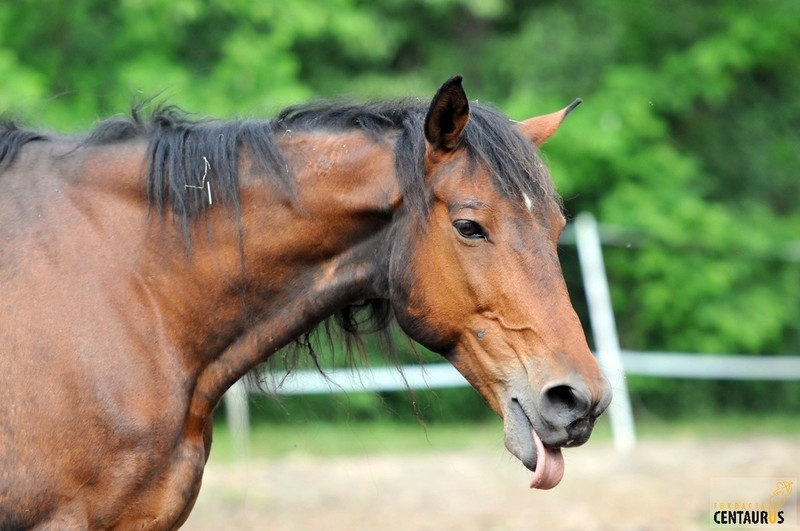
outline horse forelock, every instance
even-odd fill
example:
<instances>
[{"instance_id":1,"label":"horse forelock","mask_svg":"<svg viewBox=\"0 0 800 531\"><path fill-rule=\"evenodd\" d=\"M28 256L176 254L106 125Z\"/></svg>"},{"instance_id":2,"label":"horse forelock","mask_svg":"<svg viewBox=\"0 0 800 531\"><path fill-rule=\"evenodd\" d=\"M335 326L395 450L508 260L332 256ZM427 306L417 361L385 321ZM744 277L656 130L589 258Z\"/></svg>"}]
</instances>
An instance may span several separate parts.
<instances>
[{"instance_id":1,"label":"horse forelock","mask_svg":"<svg viewBox=\"0 0 800 531\"><path fill-rule=\"evenodd\" d=\"M504 198L525 203L528 208L555 205L562 209L562 202L546 169L534 145L518 131L513 122L497 111L489 107L479 107L471 112L470 121L465 131L465 145L472 159L482 162L489 171L493 183Z\"/></svg>"}]
</instances>

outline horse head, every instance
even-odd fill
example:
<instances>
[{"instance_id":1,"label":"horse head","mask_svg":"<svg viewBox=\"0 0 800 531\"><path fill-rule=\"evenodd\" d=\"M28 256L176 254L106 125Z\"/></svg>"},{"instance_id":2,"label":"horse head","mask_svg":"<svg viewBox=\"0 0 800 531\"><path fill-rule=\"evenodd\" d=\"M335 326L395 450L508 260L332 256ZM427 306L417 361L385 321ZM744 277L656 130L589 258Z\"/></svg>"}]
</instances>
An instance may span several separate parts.
<instances>
[{"instance_id":1,"label":"horse head","mask_svg":"<svg viewBox=\"0 0 800 531\"><path fill-rule=\"evenodd\" d=\"M565 221L560 202L535 149L553 133L573 105L562 111L502 127L488 125L500 115L471 109L458 76L445 83L435 95L425 119L425 179L429 194L425 213L405 217L392 250L389 276L392 305L401 328L411 337L449 360L504 420L505 446L535 473L533 487L550 488L559 482L564 469L560 448L580 445L587 440L597 419L611 401L610 386L589 349L579 320L571 305L559 263L557 246Z\"/></svg>"}]
</instances>

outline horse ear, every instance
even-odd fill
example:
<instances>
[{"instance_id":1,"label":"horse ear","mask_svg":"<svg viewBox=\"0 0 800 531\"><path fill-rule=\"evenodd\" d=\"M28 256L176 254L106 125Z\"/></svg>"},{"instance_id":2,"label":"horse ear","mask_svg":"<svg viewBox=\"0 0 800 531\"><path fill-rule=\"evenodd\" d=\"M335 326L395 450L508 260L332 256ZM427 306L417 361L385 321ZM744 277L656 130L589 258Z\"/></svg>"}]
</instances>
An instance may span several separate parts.
<instances>
[{"instance_id":1,"label":"horse ear","mask_svg":"<svg viewBox=\"0 0 800 531\"><path fill-rule=\"evenodd\" d=\"M424 130L426 139L433 148L443 151L452 151L458 147L463 132L469 119L469 104L462 86L462 76L457 75L444 83L437 92L432 101L425 120Z\"/></svg>"},{"instance_id":2,"label":"horse ear","mask_svg":"<svg viewBox=\"0 0 800 531\"><path fill-rule=\"evenodd\" d=\"M583 101L580 99L575 99L570 105L559 111L550 114L534 117L518 123L517 126L522 134L528 138L538 147L548 140L557 130L567 115L579 105Z\"/></svg>"}]
</instances>

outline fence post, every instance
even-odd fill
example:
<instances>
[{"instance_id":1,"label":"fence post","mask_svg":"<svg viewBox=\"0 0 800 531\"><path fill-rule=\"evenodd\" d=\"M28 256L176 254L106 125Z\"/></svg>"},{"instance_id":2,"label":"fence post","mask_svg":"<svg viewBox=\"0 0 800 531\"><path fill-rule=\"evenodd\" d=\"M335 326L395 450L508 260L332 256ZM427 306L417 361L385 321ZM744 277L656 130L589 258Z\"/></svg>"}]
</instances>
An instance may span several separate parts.
<instances>
[{"instance_id":1,"label":"fence post","mask_svg":"<svg viewBox=\"0 0 800 531\"><path fill-rule=\"evenodd\" d=\"M249 453L250 429L248 399L245 379L243 378L234 383L224 395L224 399L228 422L228 426L235 450L235 454L240 458L247 458Z\"/></svg>"},{"instance_id":2,"label":"fence post","mask_svg":"<svg viewBox=\"0 0 800 531\"><path fill-rule=\"evenodd\" d=\"M636 441L633 415L622 362L620 348L603 258L598 226L594 217L588 213L580 213L575 220L576 242L583 282L589 309L590 322L599 363L609 380L615 395L608 409L614 444L618 452L627 452L633 449Z\"/></svg>"}]
</instances>

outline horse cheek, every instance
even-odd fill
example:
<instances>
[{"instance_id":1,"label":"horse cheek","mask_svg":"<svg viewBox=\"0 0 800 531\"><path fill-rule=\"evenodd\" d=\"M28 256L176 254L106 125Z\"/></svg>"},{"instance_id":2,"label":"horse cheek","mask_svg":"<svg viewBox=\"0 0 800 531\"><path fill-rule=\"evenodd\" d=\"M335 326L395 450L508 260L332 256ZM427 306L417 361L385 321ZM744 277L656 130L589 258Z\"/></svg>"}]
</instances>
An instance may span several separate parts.
<instances>
[{"instance_id":1,"label":"horse cheek","mask_svg":"<svg viewBox=\"0 0 800 531\"><path fill-rule=\"evenodd\" d=\"M447 296L447 283L433 263L416 258L421 255L426 256L425 252L420 252L413 256L405 255L398 259L393 259L390 265L390 297L395 316L402 330L415 341L433 351L443 355L449 354L457 342L459 331L457 326L458 322L454 315L452 299Z\"/></svg>"}]
</instances>

